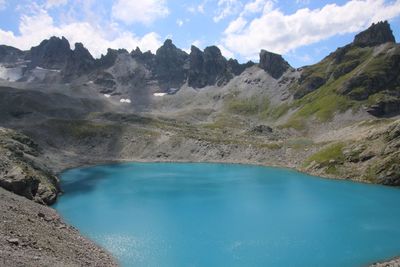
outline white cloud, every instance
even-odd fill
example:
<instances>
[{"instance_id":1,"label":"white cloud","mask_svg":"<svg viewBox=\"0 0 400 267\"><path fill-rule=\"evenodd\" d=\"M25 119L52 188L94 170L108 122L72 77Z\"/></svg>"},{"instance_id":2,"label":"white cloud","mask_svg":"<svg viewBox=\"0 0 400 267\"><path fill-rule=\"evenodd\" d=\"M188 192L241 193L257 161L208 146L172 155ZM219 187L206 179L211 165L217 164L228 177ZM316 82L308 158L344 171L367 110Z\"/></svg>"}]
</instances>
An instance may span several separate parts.
<instances>
[{"instance_id":1,"label":"white cloud","mask_svg":"<svg viewBox=\"0 0 400 267\"><path fill-rule=\"evenodd\" d=\"M233 58L234 58L234 53L229 50L222 45L220 44L216 46L220 49L222 55L226 58L228 59Z\"/></svg>"},{"instance_id":2,"label":"white cloud","mask_svg":"<svg viewBox=\"0 0 400 267\"><path fill-rule=\"evenodd\" d=\"M32 46L38 45L42 40L54 36L65 36L70 42L72 46L76 42L82 42L89 50L93 56L97 57L107 52L107 48L125 48L128 50L134 49L137 45L143 50L150 50L154 52L162 43L159 35L153 32L148 33L141 37L135 36L130 32L122 30L116 24L112 24L106 30L102 27L93 23L76 21L56 26L51 16L45 10L41 9L36 11L33 15L22 15L19 26L19 36L10 31L5 31L0 29L0 39L4 44L13 46L22 49L28 49Z\"/></svg>"},{"instance_id":3,"label":"white cloud","mask_svg":"<svg viewBox=\"0 0 400 267\"><path fill-rule=\"evenodd\" d=\"M245 6L242 14L250 13L254 13L261 12L264 8L267 5L265 4L272 5L273 3L273 2L269 0L255 0L246 4Z\"/></svg>"},{"instance_id":4,"label":"white cloud","mask_svg":"<svg viewBox=\"0 0 400 267\"><path fill-rule=\"evenodd\" d=\"M237 33L242 31L245 26L246 26L247 22L243 17L239 16L236 20L232 21L225 30L224 33L228 35L233 33Z\"/></svg>"},{"instance_id":5,"label":"white cloud","mask_svg":"<svg viewBox=\"0 0 400 267\"><path fill-rule=\"evenodd\" d=\"M239 13L241 8L242 8L242 3L238 0L218 0L218 4L217 2L218 8L216 14L213 18L214 22L218 22L227 17Z\"/></svg>"},{"instance_id":6,"label":"white cloud","mask_svg":"<svg viewBox=\"0 0 400 267\"><path fill-rule=\"evenodd\" d=\"M46 4L45 5L46 8L50 8L66 5L68 2L68 0L47 0Z\"/></svg>"},{"instance_id":7,"label":"white cloud","mask_svg":"<svg viewBox=\"0 0 400 267\"><path fill-rule=\"evenodd\" d=\"M4 10L6 7L6 0L0 0L0 10Z\"/></svg>"},{"instance_id":8,"label":"white cloud","mask_svg":"<svg viewBox=\"0 0 400 267\"><path fill-rule=\"evenodd\" d=\"M208 2L211 0L203 0L201 3L196 6L194 5L189 6L186 8L188 12L192 13L193 14L198 13L205 14L205 7L207 3Z\"/></svg>"},{"instance_id":9,"label":"white cloud","mask_svg":"<svg viewBox=\"0 0 400 267\"><path fill-rule=\"evenodd\" d=\"M123 22L127 24L140 23L146 24L146 25L150 24L156 20L168 16L169 10L166 4L166 0L144 0L140 1L124 0L117 0L112 7L112 17Z\"/></svg>"},{"instance_id":10,"label":"white cloud","mask_svg":"<svg viewBox=\"0 0 400 267\"><path fill-rule=\"evenodd\" d=\"M203 41L199 40L196 40L192 42L192 45L198 47L199 48L203 46Z\"/></svg>"},{"instance_id":11,"label":"white cloud","mask_svg":"<svg viewBox=\"0 0 400 267\"><path fill-rule=\"evenodd\" d=\"M201 3L201 4L197 6L197 11L202 14L206 13L205 12L205 6L206 2L205 2Z\"/></svg>"},{"instance_id":12,"label":"white cloud","mask_svg":"<svg viewBox=\"0 0 400 267\"><path fill-rule=\"evenodd\" d=\"M183 26L184 22L182 19L177 19L176 22L179 27Z\"/></svg>"},{"instance_id":13,"label":"white cloud","mask_svg":"<svg viewBox=\"0 0 400 267\"><path fill-rule=\"evenodd\" d=\"M267 3L262 14L258 17L247 23L245 27L238 27L244 25L237 19L232 21L226 29L221 43L230 50L247 58L256 58L256 57L261 48L274 52L284 54L294 50L299 47L311 44L326 39L335 35L357 32L366 28L373 22L393 18L400 15L400 0L386 3L384 0L352 0L341 6L334 4L329 4L320 9L311 10L307 8L301 9L292 14L285 14L280 10L269 6L271 2Z\"/></svg>"}]
</instances>

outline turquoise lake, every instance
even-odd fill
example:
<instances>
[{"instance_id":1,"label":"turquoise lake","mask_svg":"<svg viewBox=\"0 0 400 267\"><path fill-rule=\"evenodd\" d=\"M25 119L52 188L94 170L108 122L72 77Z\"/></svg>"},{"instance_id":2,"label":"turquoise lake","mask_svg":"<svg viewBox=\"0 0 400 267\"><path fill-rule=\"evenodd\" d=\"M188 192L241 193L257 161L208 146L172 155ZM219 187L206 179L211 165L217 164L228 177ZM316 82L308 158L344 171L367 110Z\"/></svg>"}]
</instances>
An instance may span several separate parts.
<instances>
[{"instance_id":1,"label":"turquoise lake","mask_svg":"<svg viewBox=\"0 0 400 267\"><path fill-rule=\"evenodd\" d=\"M364 266L377 261L400 255L400 190L395 188L323 179L284 169L245 165L189 163L124 163L67 170L61 176L64 193L55 206L66 221L78 228L81 232L111 252L123 266L222 266Z\"/></svg>"}]
</instances>

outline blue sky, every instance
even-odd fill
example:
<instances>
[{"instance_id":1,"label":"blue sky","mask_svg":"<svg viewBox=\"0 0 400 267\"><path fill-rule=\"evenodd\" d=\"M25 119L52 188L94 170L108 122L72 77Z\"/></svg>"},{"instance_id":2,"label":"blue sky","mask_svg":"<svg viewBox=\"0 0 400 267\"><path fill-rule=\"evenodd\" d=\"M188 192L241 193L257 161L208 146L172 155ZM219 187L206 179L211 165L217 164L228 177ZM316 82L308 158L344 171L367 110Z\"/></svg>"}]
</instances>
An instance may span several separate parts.
<instances>
[{"instance_id":1,"label":"blue sky","mask_svg":"<svg viewBox=\"0 0 400 267\"><path fill-rule=\"evenodd\" d=\"M28 49L44 39L54 35L67 37L73 47L74 42L82 42L96 58L109 48L125 48L130 51L138 46L143 50L156 50L166 38L171 38L178 47L188 51L192 43L202 49L210 45L218 45L226 57L234 57L243 62L251 59L257 61L260 49L264 49L284 55L292 66L297 67L315 63L337 48L351 42L356 33L366 28L373 22L389 20L396 38L400 40L400 0L291 0L124 0L105 0L101 1L85 0L0 0L0 44L12 45L21 49Z\"/></svg>"}]
</instances>

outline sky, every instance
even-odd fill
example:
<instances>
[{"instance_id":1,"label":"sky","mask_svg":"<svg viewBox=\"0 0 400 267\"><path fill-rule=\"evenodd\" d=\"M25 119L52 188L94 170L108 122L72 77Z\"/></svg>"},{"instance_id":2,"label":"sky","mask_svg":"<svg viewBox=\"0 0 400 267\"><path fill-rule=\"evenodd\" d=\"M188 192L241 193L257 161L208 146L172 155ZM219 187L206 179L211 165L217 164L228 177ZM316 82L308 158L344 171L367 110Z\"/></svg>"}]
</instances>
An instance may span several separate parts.
<instances>
[{"instance_id":1,"label":"sky","mask_svg":"<svg viewBox=\"0 0 400 267\"><path fill-rule=\"evenodd\" d=\"M351 42L355 34L367 28L374 22L385 20L390 22L396 40L400 40L400 0L224 0L104 0L100 1L88 0L0 0L0 43L27 50L52 36L65 36L70 42L73 49L74 42L81 42L87 47L94 57L99 57L107 52L107 48L124 48L130 51L138 47L143 51L150 50L154 53L167 38L172 39L174 45L190 53L190 46L194 45L202 49L211 45L217 45L225 57L238 59L241 63L249 60L258 61L259 50L263 49L280 54L294 67L314 64L339 47Z\"/></svg>"}]
</instances>

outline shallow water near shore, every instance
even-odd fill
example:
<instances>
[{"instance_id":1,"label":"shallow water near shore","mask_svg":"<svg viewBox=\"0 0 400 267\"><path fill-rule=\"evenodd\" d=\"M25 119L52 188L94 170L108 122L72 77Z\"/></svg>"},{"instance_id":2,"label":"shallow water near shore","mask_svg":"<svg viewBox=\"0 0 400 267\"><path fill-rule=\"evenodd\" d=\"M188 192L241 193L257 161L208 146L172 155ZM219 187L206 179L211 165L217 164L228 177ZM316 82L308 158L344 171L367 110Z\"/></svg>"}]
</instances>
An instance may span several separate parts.
<instances>
[{"instance_id":1,"label":"shallow water near shore","mask_svg":"<svg viewBox=\"0 0 400 267\"><path fill-rule=\"evenodd\" d=\"M289 170L247 165L192 163L124 163L72 169L61 174L62 188L65 193L54 206L67 221L113 254L123 266L362 266L400 254L400 189L319 178Z\"/></svg>"}]
</instances>

